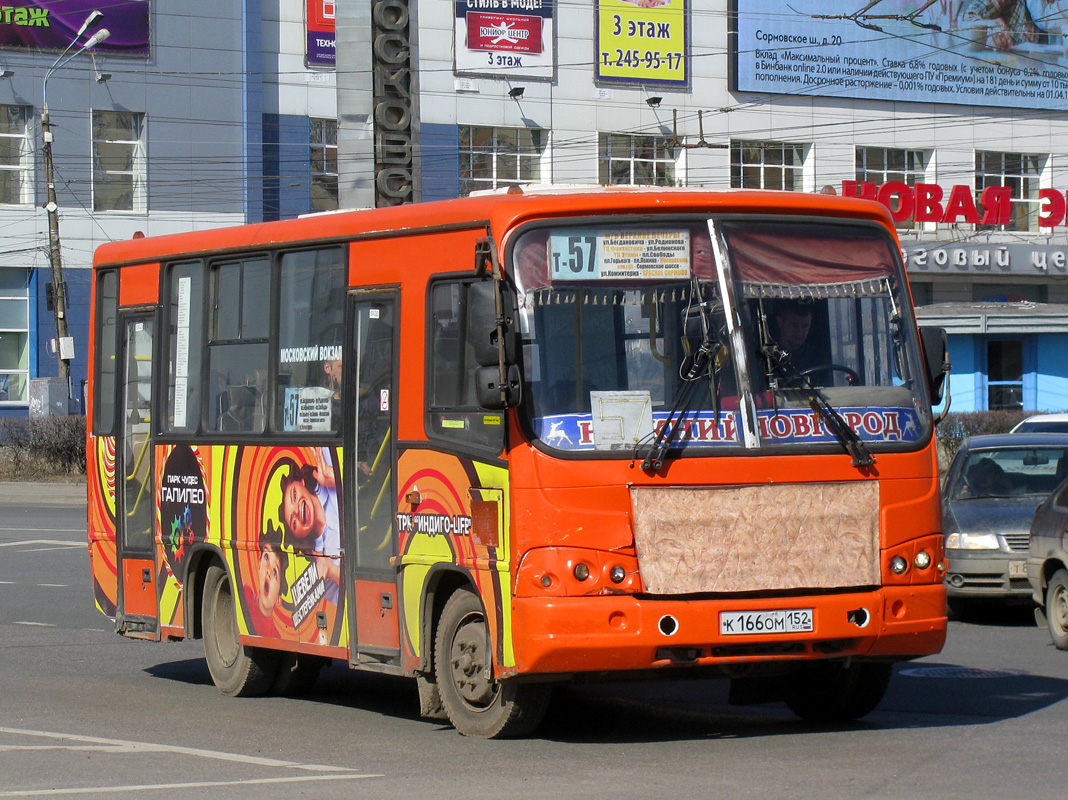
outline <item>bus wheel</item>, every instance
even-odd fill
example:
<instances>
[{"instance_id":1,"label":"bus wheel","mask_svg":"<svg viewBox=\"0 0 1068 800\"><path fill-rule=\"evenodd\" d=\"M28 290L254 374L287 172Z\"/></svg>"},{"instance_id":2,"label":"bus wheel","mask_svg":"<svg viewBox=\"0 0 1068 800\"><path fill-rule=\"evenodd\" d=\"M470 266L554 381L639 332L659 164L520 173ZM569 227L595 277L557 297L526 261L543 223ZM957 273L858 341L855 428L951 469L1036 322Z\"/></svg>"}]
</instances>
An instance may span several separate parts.
<instances>
[{"instance_id":1,"label":"bus wheel","mask_svg":"<svg viewBox=\"0 0 1068 800\"><path fill-rule=\"evenodd\" d=\"M1068 571L1061 569L1056 571L1050 579L1047 590L1045 601L1045 614L1052 641L1056 648L1060 650L1068 650Z\"/></svg>"},{"instance_id":2,"label":"bus wheel","mask_svg":"<svg viewBox=\"0 0 1068 800\"><path fill-rule=\"evenodd\" d=\"M892 664L887 662L855 662L848 666L839 662L819 662L802 667L784 678L784 701L793 712L806 721L826 723L851 721L864 716L873 711L882 699L889 685L892 673Z\"/></svg>"},{"instance_id":3,"label":"bus wheel","mask_svg":"<svg viewBox=\"0 0 1068 800\"><path fill-rule=\"evenodd\" d=\"M532 732L542 720L547 709L551 687L546 684L517 684L512 681L499 681L494 678L489 632L480 599L470 590L459 590L450 597L444 608L439 623L435 643L435 670L443 706L451 724L463 735L482 738L496 738L520 736Z\"/></svg>"},{"instance_id":4,"label":"bus wheel","mask_svg":"<svg viewBox=\"0 0 1068 800\"><path fill-rule=\"evenodd\" d=\"M264 694L271 687L276 672L278 656L274 651L244 646L239 641L234 598L229 577L223 567L213 563L206 572L202 608L202 627L206 662L214 683L222 693L233 696L252 696Z\"/></svg>"}]
</instances>

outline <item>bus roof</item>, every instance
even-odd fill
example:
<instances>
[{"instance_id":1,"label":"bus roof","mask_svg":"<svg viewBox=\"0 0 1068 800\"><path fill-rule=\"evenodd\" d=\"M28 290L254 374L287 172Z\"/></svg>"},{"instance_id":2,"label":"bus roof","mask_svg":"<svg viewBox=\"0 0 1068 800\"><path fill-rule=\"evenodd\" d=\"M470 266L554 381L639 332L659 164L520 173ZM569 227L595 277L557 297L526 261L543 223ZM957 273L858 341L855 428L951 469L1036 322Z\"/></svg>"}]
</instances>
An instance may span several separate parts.
<instances>
[{"instance_id":1,"label":"bus roof","mask_svg":"<svg viewBox=\"0 0 1068 800\"><path fill-rule=\"evenodd\" d=\"M681 212L804 215L821 215L877 221L893 232L893 223L887 209L873 201L829 195L782 191L663 187L549 187L514 187L498 193L374 209L330 211L283 221L268 222L107 243L95 250L94 267L141 263L213 253L271 248L284 245L335 242L356 238L412 234L435 229L471 229L488 227L498 235L520 223L535 219L608 214Z\"/></svg>"}]
</instances>

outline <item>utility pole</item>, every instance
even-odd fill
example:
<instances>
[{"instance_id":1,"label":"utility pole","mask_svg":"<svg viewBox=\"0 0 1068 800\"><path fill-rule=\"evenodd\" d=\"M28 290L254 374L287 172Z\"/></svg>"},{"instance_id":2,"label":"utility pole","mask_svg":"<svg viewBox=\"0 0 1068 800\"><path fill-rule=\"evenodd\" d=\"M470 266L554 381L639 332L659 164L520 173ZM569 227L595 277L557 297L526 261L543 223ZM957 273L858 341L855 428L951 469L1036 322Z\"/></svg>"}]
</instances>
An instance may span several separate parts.
<instances>
[{"instance_id":1,"label":"utility pole","mask_svg":"<svg viewBox=\"0 0 1068 800\"><path fill-rule=\"evenodd\" d=\"M48 217L49 251L53 308L56 330L55 351L58 357L59 375L67 385L68 399L73 395L70 379L70 361L73 356L73 341L70 336L66 318L67 296L65 283L63 279L57 198L55 189L52 144L53 140L47 98L47 83L52 74L78 56L108 38L111 32L103 28L95 34L79 49L68 56L69 51L87 31L98 26L103 17L101 11L93 10L68 46L62 52L45 75L42 90L42 111L41 120L43 144L42 153L45 164L47 195L45 208Z\"/></svg>"}]
</instances>

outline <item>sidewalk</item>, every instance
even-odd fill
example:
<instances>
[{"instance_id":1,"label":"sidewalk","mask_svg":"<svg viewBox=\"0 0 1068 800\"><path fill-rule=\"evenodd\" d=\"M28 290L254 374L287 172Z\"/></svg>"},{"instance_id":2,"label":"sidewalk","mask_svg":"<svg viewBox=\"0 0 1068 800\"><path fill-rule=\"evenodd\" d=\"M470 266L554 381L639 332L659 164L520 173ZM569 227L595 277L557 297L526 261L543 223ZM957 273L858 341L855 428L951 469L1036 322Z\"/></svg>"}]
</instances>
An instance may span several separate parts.
<instances>
[{"instance_id":1,"label":"sidewalk","mask_svg":"<svg viewBox=\"0 0 1068 800\"><path fill-rule=\"evenodd\" d=\"M22 503L39 504L84 505L87 501L87 488L84 480L75 482L0 482L0 503Z\"/></svg>"}]
</instances>

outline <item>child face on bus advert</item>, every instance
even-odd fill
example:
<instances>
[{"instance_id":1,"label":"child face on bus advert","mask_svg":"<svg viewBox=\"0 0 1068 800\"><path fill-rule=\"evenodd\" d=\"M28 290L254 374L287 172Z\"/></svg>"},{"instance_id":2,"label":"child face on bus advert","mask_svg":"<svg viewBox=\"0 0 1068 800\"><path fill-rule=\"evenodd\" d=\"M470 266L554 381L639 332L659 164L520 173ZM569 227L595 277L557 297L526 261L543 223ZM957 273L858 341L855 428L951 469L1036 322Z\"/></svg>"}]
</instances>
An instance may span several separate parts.
<instances>
[{"instance_id":1,"label":"child face on bus advert","mask_svg":"<svg viewBox=\"0 0 1068 800\"><path fill-rule=\"evenodd\" d=\"M290 534L296 539L302 541L315 538L323 529L325 517L322 505L315 493L306 487L303 481L295 480L285 485L282 508L284 522Z\"/></svg>"},{"instance_id":2,"label":"child face on bus advert","mask_svg":"<svg viewBox=\"0 0 1068 800\"><path fill-rule=\"evenodd\" d=\"M271 616L280 596L281 588L281 562L278 552L269 546L262 546L258 568L258 603L260 612L265 616Z\"/></svg>"}]
</instances>

